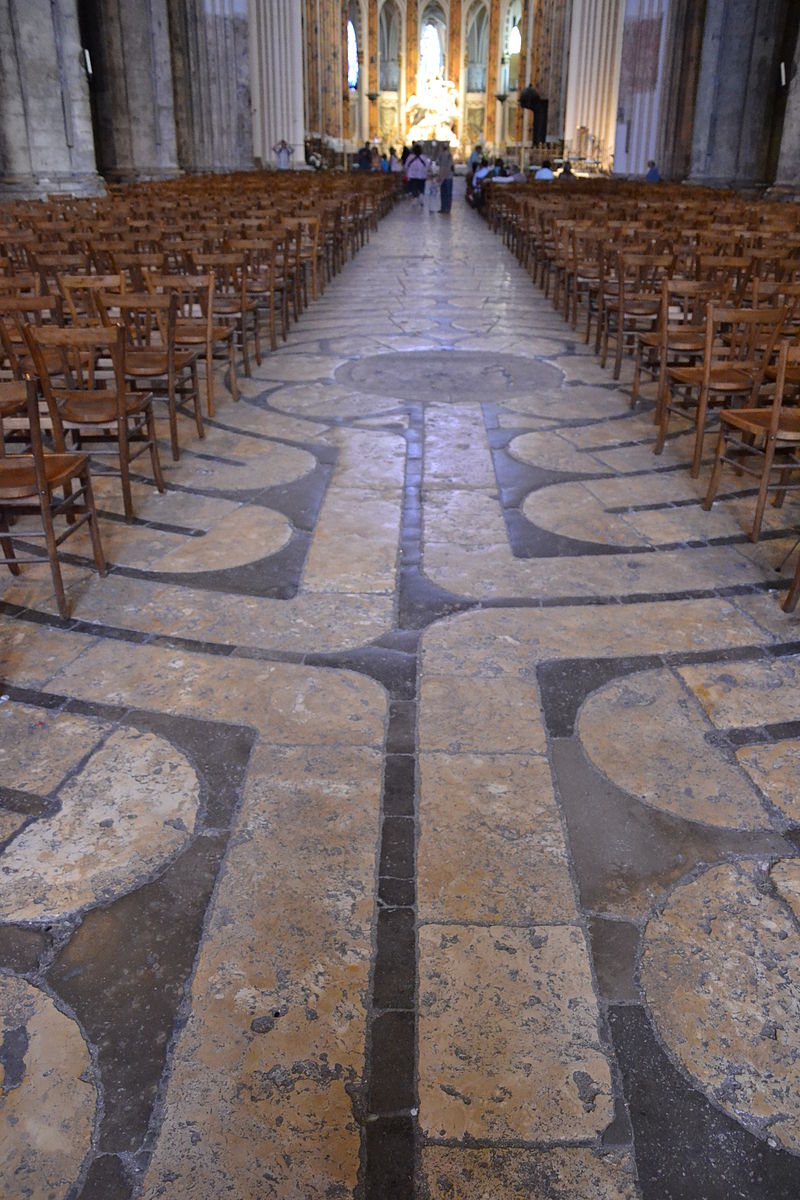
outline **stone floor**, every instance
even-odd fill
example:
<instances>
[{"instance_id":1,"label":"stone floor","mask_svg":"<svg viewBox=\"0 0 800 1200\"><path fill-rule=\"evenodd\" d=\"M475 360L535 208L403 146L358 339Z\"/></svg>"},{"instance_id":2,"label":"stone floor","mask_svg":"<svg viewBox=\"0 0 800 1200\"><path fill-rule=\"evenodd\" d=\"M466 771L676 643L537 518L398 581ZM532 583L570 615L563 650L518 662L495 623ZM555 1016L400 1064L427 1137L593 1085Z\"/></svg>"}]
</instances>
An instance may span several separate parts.
<instances>
[{"instance_id":1,"label":"stone floor","mask_svg":"<svg viewBox=\"0 0 800 1200\"><path fill-rule=\"evenodd\" d=\"M73 619L58 619L46 570L2 581L0 743L0 1111L0 1195L38 1200L409 1198L436 1200L798 1200L800 1184L800 620L779 610L798 509L770 510L760 544L745 539L752 500L733 476L710 514L697 505L707 476L688 478L689 438L679 430L656 460L649 402L631 412L625 382L618 389L479 219L459 202L449 220L401 205L232 401L228 392L201 443L184 420L185 453L177 466L164 453L168 495L139 478L136 523L124 525L117 482L97 480L111 574L99 580L79 544L66 567Z\"/></svg>"}]
</instances>

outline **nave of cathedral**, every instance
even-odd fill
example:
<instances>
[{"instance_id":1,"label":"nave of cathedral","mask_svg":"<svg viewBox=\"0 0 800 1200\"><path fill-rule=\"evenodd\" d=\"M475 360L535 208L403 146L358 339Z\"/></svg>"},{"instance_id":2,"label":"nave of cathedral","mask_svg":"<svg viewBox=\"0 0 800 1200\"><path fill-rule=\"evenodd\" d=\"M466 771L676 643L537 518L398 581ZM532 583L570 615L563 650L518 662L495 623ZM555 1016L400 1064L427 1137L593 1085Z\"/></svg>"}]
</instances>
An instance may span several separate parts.
<instances>
[{"instance_id":1,"label":"nave of cathedral","mask_svg":"<svg viewBox=\"0 0 800 1200\"><path fill-rule=\"evenodd\" d=\"M768 510L760 542L747 541L753 499L731 473L710 513L699 508L709 473L688 477L691 439L679 423L655 459L651 383L632 411L628 358L619 385L460 194L449 220L401 202L240 387L236 402L223 363L215 376L216 411L201 442L190 416L180 415L181 460L170 462L164 409L157 417L167 492L160 496L143 458L135 470L135 522L124 524L117 479L99 472L94 481L109 575L94 572L87 542L66 556L68 619L61 619L46 566L0 580L0 1010L3 1014L0 1195L78 1200L308 1200L335 1197L447 1200L795 1200L800 1192L800 870L798 617L780 609L795 564L796 501Z\"/></svg>"}]
</instances>

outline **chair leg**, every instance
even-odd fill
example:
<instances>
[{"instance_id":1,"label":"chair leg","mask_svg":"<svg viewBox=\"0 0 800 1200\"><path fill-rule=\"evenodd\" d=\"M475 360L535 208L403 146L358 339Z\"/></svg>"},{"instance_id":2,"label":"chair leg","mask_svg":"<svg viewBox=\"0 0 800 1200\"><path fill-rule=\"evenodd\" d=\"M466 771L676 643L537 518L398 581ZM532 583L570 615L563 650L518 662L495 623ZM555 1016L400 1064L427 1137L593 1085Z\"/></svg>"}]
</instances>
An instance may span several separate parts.
<instances>
[{"instance_id":1,"label":"chair leg","mask_svg":"<svg viewBox=\"0 0 800 1200\"><path fill-rule=\"evenodd\" d=\"M251 377L252 371L251 371L247 341L247 314L243 309L239 323L239 331L241 336L242 358L246 377Z\"/></svg>"},{"instance_id":2,"label":"chair leg","mask_svg":"<svg viewBox=\"0 0 800 1200\"><path fill-rule=\"evenodd\" d=\"M55 590L57 604L60 615L63 619L68 619L69 614L58 555L57 547L50 507L50 494L40 496L40 508L53 585Z\"/></svg>"},{"instance_id":3,"label":"chair leg","mask_svg":"<svg viewBox=\"0 0 800 1200\"><path fill-rule=\"evenodd\" d=\"M723 454L725 442L725 430L723 425L720 429L717 443L715 460L707 492L702 502L702 506L703 510L708 511L711 509L718 490L723 464Z\"/></svg>"},{"instance_id":4,"label":"chair leg","mask_svg":"<svg viewBox=\"0 0 800 1200\"><path fill-rule=\"evenodd\" d=\"M12 539L7 536L0 536L0 546L7 561L6 563L12 575L19 576L21 572L21 568L15 560L15 556ZM0 534L9 532L9 528L6 516L4 512L0 511Z\"/></svg>"},{"instance_id":5,"label":"chair leg","mask_svg":"<svg viewBox=\"0 0 800 1200\"><path fill-rule=\"evenodd\" d=\"M203 422L199 384L199 378L196 358L191 364L190 368L192 383L193 409L197 432L200 439L205 438L205 431Z\"/></svg>"},{"instance_id":6,"label":"chair leg","mask_svg":"<svg viewBox=\"0 0 800 1200\"><path fill-rule=\"evenodd\" d=\"M164 494L166 490L160 464L153 411L152 402L147 409L146 420L149 440L151 461L155 481L159 493Z\"/></svg>"},{"instance_id":7,"label":"chair leg","mask_svg":"<svg viewBox=\"0 0 800 1200\"><path fill-rule=\"evenodd\" d=\"M768 439L764 449L764 460L761 479L757 495L753 523L748 536L751 542L757 542L759 537L768 495L768 489L774 455L774 443Z\"/></svg>"},{"instance_id":8,"label":"chair leg","mask_svg":"<svg viewBox=\"0 0 800 1200\"><path fill-rule=\"evenodd\" d=\"M792 583L785 599L781 607L783 611L788 613L793 612L800 597L800 557L798 557L795 573Z\"/></svg>"},{"instance_id":9,"label":"chair leg","mask_svg":"<svg viewBox=\"0 0 800 1200\"><path fill-rule=\"evenodd\" d=\"M256 364L260 365L262 361L260 342L260 324L259 315L260 311L257 305L253 310L253 325L254 343Z\"/></svg>"},{"instance_id":10,"label":"chair leg","mask_svg":"<svg viewBox=\"0 0 800 1200\"><path fill-rule=\"evenodd\" d=\"M206 345L206 380L207 402L207 414L209 418L213 419L215 415L214 400L213 359L213 346L209 341Z\"/></svg>"},{"instance_id":11,"label":"chair leg","mask_svg":"<svg viewBox=\"0 0 800 1200\"><path fill-rule=\"evenodd\" d=\"M236 403L239 399L238 382L236 374L235 347L235 333L233 330L228 340L229 350L229 363L230 387L232 398Z\"/></svg>"},{"instance_id":12,"label":"chair leg","mask_svg":"<svg viewBox=\"0 0 800 1200\"><path fill-rule=\"evenodd\" d=\"M88 467L82 481L85 491L86 506L90 514L88 522L95 562L99 574L103 575L107 574L107 565L102 547L90 473Z\"/></svg>"},{"instance_id":13,"label":"chair leg","mask_svg":"<svg viewBox=\"0 0 800 1200\"><path fill-rule=\"evenodd\" d=\"M127 425L125 420L120 420L118 434L118 445L120 468L121 483L123 498L125 519L129 524L133 518L133 509L130 479L130 462Z\"/></svg>"},{"instance_id":14,"label":"chair leg","mask_svg":"<svg viewBox=\"0 0 800 1200\"><path fill-rule=\"evenodd\" d=\"M690 474L691 478L697 478L699 474L701 465L707 413L707 398L705 394L701 393L697 409L695 441Z\"/></svg>"},{"instance_id":15,"label":"chair leg","mask_svg":"<svg viewBox=\"0 0 800 1200\"><path fill-rule=\"evenodd\" d=\"M178 436L176 404L175 391L175 381L173 376L168 379L168 408L171 450L173 461L179 461L180 455Z\"/></svg>"}]
</instances>

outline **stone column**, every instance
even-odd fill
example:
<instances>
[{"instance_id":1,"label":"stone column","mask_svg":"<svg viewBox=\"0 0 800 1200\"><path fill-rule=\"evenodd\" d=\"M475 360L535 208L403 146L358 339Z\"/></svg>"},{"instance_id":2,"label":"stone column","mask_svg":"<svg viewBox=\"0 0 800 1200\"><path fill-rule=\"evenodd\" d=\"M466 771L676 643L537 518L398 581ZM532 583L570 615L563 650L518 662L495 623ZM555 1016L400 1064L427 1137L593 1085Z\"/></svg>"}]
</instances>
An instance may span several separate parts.
<instances>
[{"instance_id":1,"label":"stone column","mask_svg":"<svg viewBox=\"0 0 800 1200\"><path fill-rule=\"evenodd\" d=\"M252 99L254 155L265 163L274 163L273 146L284 138L293 149L293 165L304 165L303 58L301 10L298 0L249 0L250 64Z\"/></svg>"},{"instance_id":2,"label":"stone column","mask_svg":"<svg viewBox=\"0 0 800 1200\"><path fill-rule=\"evenodd\" d=\"M251 113L248 10L246 0L166 0L169 17L178 164L188 172L213 172L250 169L253 164L253 142ZM300 76L300 109L302 122L302 80ZM299 64L302 69L302 45Z\"/></svg>"},{"instance_id":3,"label":"stone column","mask_svg":"<svg viewBox=\"0 0 800 1200\"><path fill-rule=\"evenodd\" d=\"M779 76L779 56L787 10L787 0L708 0L693 131L690 182L709 185L743 187L760 186L766 184L771 127Z\"/></svg>"},{"instance_id":4,"label":"stone column","mask_svg":"<svg viewBox=\"0 0 800 1200\"><path fill-rule=\"evenodd\" d=\"M484 142L487 147L499 143L498 133L502 119L502 109L495 97L498 89L498 70L500 27L500 4L490 4L489 25L488 56Z\"/></svg>"},{"instance_id":5,"label":"stone column","mask_svg":"<svg viewBox=\"0 0 800 1200\"><path fill-rule=\"evenodd\" d=\"M64 192L84 195L101 194L105 188L96 171L89 93L82 58L75 0L6 0L0 7L0 195L30 195Z\"/></svg>"},{"instance_id":6,"label":"stone column","mask_svg":"<svg viewBox=\"0 0 800 1200\"><path fill-rule=\"evenodd\" d=\"M606 166L613 156L616 128L617 105L625 4L622 0L574 0L570 40L564 136L571 157L587 157L599 160Z\"/></svg>"},{"instance_id":7,"label":"stone column","mask_svg":"<svg viewBox=\"0 0 800 1200\"><path fill-rule=\"evenodd\" d=\"M789 89L787 98L775 186L776 188L796 195L800 193L800 42L795 51L793 62L787 65Z\"/></svg>"},{"instance_id":8,"label":"stone column","mask_svg":"<svg viewBox=\"0 0 800 1200\"><path fill-rule=\"evenodd\" d=\"M166 0L141 0L135 7L124 0L99 0L83 30L84 43L90 51L92 63L91 89L95 113L98 166L106 177L115 181L166 178L178 174L172 75Z\"/></svg>"},{"instance_id":9,"label":"stone column","mask_svg":"<svg viewBox=\"0 0 800 1200\"><path fill-rule=\"evenodd\" d=\"M706 0L670 0L666 38L664 73L660 114L660 125L655 157L662 179L684 180L690 170L692 134L701 60L705 17Z\"/></svg>"},{"instance_id":10,"label":"stone column","mask_svg":"<svg viewBox=\"0 0 800 1200\"><path fill-rule=\"evenodd\" d=\"M378 83L378 41L379 37L378 24L378 0L368 0L367 7L366 47L367 79L367 94L377 95L379 90ZM378 105L377 100L368 102L368 135L371 141L378 137Z\"/></svg>"}]
</instances>

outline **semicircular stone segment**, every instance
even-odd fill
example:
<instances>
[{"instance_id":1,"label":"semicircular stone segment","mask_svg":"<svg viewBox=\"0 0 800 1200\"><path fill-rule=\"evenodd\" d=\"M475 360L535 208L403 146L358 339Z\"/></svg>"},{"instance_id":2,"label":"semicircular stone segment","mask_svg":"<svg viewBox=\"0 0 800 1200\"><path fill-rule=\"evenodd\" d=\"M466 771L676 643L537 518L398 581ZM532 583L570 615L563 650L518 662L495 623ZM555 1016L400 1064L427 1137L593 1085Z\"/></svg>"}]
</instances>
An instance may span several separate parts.
<instances>
[{"instance_id":1,"label":"semicircular stone segment","mask_svg":"<svg viewBox=\"0 0 800 1200\"><path fill-rule=\"evenodd\" d=\"M514 397L532 395L542 390L560 387L563 376L561 371L552 365L518 355L469 351L422 351L407 353L389 353L365 357L345 364L334 372L337 382L358 390L410 401L422 399L457 402L472 401L507 401Z\"/></svg>"},{"instance_id":2,"label":"semicircular stone segment","mask_svg":"<svg viewBox=\"0 0 800 1200\"><path fill-rule=\"evenodd\" d=\"M125 728L114 731L57 793L58 810L33 821L10 842L0 856L3 884L0 894L0 922L49 921L80 910L130 890L174 857L192 835L200 799L198 776L184 755L159 736Z\"/></svg>"},{"instance_id":3,"label":"semicircular stone segment","mask_svg":"<svg viewBox=\"0 0 800 1200\"><path fill-rule=\"evenodd\" d=\"M91 1078L92 1064L87 1046L76 1022L58 1009L49 995L19 977L0 973L0 1023L3 1029L0 1050L0 1196L42 1200L69 1195L90 1147L97 1103L97 1091Z\"/></svg>"},{"instance_id":4,"label":"semicircular stone segment","mask_svg":"<svg viewBox=\"0 0 800 1200\"><path fill-rule=\"evenodd\" d=\"M706 734L713 730L700 706L668 669L657 669L619 677L591 694L583 705L578 722L579 737L589 759L617 786L643 802L683 818L713 826L741 829L770 829L771 822L754 782Z\"/></svg>"},{"instance_id":5,"label":"semicircular stone segment","mask_svg":"<svg viewBox=\"0 0 800 1200\"><path fill-rule=\"evenodd\" d=\"M749 861L717 865L673 891L662 913L652 918L645 929L640 976L652 1020L668 1048L714 1103L752 1132L800 1154L800 938L797 923L800 892L800 862L782 859L768 870L766 864Z\"/></svg>"}]
</instances>

